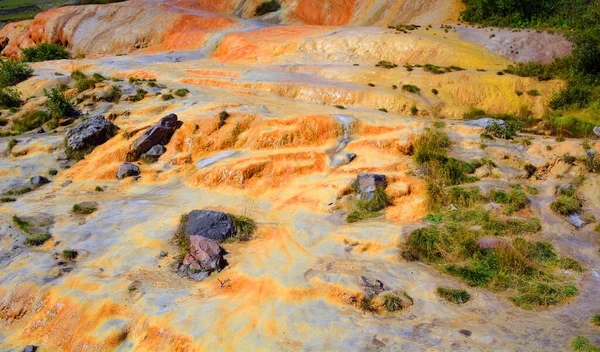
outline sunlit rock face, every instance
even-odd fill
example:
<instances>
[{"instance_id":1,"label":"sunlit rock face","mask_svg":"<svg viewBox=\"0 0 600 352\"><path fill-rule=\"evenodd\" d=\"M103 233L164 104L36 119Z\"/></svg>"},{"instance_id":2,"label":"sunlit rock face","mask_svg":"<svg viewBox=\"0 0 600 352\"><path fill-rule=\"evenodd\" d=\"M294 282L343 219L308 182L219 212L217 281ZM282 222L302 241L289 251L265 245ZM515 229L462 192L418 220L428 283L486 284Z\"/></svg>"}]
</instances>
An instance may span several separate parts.
<instances>
[{"instance_id":1,"label":"sunlit rock face","mask_svg":"<svg viewBox=\"0 0 600 352\"><path fill-rule=\"evenodd\" d=\"M556 140L542 135L523 134L513 141L480 137L490 120L465 121L461 117L475 107L492 114L526 114L543 117L548 101L565 83L558 80L545 81L499 73L514 61L537 60L568 53L572 45L558 35L495 30L494 41L487 30L455 26L461 6L459 1L284 0L279 11L254 18L260 0L146 1L134 0L121 3L57 8L26 21L7 25L0 33L4 56L19 56L20 49L45 42L65 44L76 59L34 63L34 76L16 86L27 101L17 114L2 110L6 131L28 110L45 109L44 90L67 84L66 92L83 116L72 122L61 118L59 126L0 138L0 193L31 188L0 205L0 350L20 350L31 344L43 351L118 350L202 351L509 350L566 350L569 336L598 334L587 318L600 300L597 246L592 224L579 230L549 208L557 186L575 178L584 168L564 162L562 155L586 158L581 139ZM538 188L538 196L529 196L528 206L511 215L519 219L539 218L544 228L526 239L551 242L559 253L578 259L586 271L559 270L556 276L575 283L579 295L557 307L526 312L509 301L509 293L471 287L435 266L405 260L399 250L411 231L438 221L429 215L427 173L415 163L414 143L426 129L441 129L451 138L450 156L466 161L487 158L493 161L472 172L479 180L470 184L485 193L517 184ZM196 211L216 213L226 222L226 235L208 237L193 231L190 248L181 249L176 239L186 215ZM95 121L111 130L79 160L66 156L69 137ZM358 199L373 200L383 187L389 206L370 219L349 223L345 220ZM586 198L583 211L600 219L597 175L589 175L579 188ZM435 293L440 286L469 290L472 299L462 305L447 302ZM74 88L73 70L107 77L81 93ZM257 231L241 240L243 217L254 219ZM485 208L504 220L503 205L488 201ZM405 33L386 26L411 23L423 26ZM38 246L26 245L27 240L47 233L51 236ZM526 178L525 164L537 166L537 177ZM426 63L444 69L441 75L424 70ZM108 99L112 86L120 88L120 99ZM398 66L391 68L377 66L382 59ZM485 250L505 249L509 246L486 245ZM591 150L600 149L597 139L590 139ZM30 223L22 229L13 216ZM392 313L387 295L396 297ZM74 258L63 250L76 250Z\"/></svg>"}]
</instances>

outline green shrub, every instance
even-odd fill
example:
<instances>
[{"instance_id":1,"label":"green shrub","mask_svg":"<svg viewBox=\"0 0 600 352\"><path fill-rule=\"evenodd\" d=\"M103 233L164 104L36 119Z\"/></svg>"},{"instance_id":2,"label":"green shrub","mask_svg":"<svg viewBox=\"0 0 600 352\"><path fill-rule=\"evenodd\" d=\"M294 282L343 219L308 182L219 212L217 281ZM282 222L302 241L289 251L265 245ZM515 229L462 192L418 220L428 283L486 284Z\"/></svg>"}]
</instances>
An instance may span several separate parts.
<instances>
[{"instance_id":1,"label":"green shrub","mask_svg":"<svg viewBox=\"0 0 600 352\"><path fill-rule=\"evenodd\" d=\"M67 249L63 250L61 255L64 259L68 260L72 260L76 259L78 255L78 251L70 249Z\"/></svg>"},{"instance_id":2,"label":"green shrub","mask_svg":"<svg viewBox=\"0 0 600 352\"><path fill-rule=\"evenodd\" d=\"M505 119L503 125L495 121L492 123L486 126L485 130L492 135L497 138L507 139L512 139L517 136L517 132L521 130L522 124L520 121L512 119Z\"/></svg>"},{"instance_id":3,"label":"green shrub","mask_svg":"<svg viewBox=\"0 0 600 352\"><path fill-rule=\"evenodd\" d=\"M8 87L0 89L0 108L17 108L22 106L23 102L21 99L21 93L15 88L10 88Z\"/></svg>"},{"instance_id":4,"label":"green shrub","mask_svg":"<svg viewBox=\"0 0 600 352\"><path fill-rule=\"evenodd\" d=\"M465 290L455 289L443 287L438 287L435 292L441 297L450 302L458 304L463 304L469 301L471 297L469 293Z\"/></svg>"},{"instance_id":5,"label":"green shrub","mask_svg":"<svg viewBox=\"0 0 600 352\"><path fill-rule=\"evenodd\" d=\"M551 130L555 133L560 134L566 134L572 137L587 137L593 135L593 129L595 124L580 119L575 117L569 116L561 117L552 118L549 122L549 126Z\"/></svg>"},{"instance_id":6,"label":"green shrub","mask_svg":"<svg viewBox=\"0 0 600 352\"><path fill-rule=\"evenodd\" d=\"M427 129L424 133L419 136L413 146L413 157L418 164L422 164L431 161L442 161L446 159L447 150L451 144L450 138L444 132L437 130Z\"/></svg>"},{"instance_id":7,"label":"green shrub","mask_svg":"<svg viewBox=\"0 0 600 352\"><path fill-rule=\"evenodd\" d=\"M383 60L381 61L380 61L374 66L379 67L380 67L388 69L396 68L399 65L390 62L388 61Z\"/></svg>"},{"instance_id":8,"label":"green shrub","mask_svg":"<svg viewBox=\"0 0 600 352\"><path fill-rule=\"evenodd\" d=\"M70 76L73 81L78 80L87 78L87 77L81 70L77 69L76 69L72 71Z\"/></svg>"},{"instance_id":9,"label":"green shrub","mask_svg":"<svg viewBox=\"0 0 600 352\"><path fill-rule=\"evenodd\" d=\"M528 204L528 199L526 195L522 190L518 189L511 189L508 193L500 190L493 190L490 192L490 196L493 201L499 203L506 205L505 210L505 214L510 215L517 211L525 208Z\"/></svg>"},{"instance_id":10,"label":"green shrub","mask_svg":"<svg viewBox=\"0 0 600 352\"><path fill-rule=\"evenodd\" d=\"M97 82L101 82L107 80L107 78L98 73L94 73L92 76L93 79Z\"/></svg>"},{"instance_id":11,"label":"green shrub","mask_svg":"<svg viewBox=\"0 0 600 352\"><path fill-rule=\"evenodd\" d=\"M37 62L54 60L71 59L71 55L63 45L57 44L41 43L34 47L29 48L21 49L22 59L26 62Z\"/></svg>"},{"instance_id":12,"label":"green shrub","mask_svg":"<svg viewBox=\"0 0 600 352\"><path fill-rule=\"evenodd\" d=\"M47 98L46 105L49 108L51 117L57 119L61 117L73 117L77 115L77 112L74 107L73 104L62 92L55 88L53 88L49 91L45 89L43 91L44 96Z\"/></svg>"},{"instance_id":13,"label":"green shrub","mask_svg":"<svg viewBox=\"0 0 600 352\"><path fill-rule=\"evenodd\" d=\"M416 105L413 104L410 109L411 115L415 116L418 112L419 111Z\"/></svg>"},{"instance_id":14,"label":"green shrub","mask_svg":"<svg viewBox=\"0 0 600 352\"><path fill-rule=\"evenodd\" d=\"M335 105L335 107L339 109L344 110L346 109L344 106L340 105Z\"/></svg>"},{"instance_id":15,"label":"green shrub","mask_svg":"<svg viewBox=\"0 0 600 352\"><path fill-rule=\"evenodd\" d=\"M256 17L262 16L268 13L274 12L278 11L281 7L279 1L275 0L270 0L262 3L256 8L254 15Z\"/></svg>"},{"instance_id":16,"label":"green shrub","mask_svg":"<svg viewBox=\"0 0 600 352\"><path fill-rule=\"evenodd\" d=\"M80 93L87 90L94 89L96 84L96 80L87 77L75 80L74 86L77 90Z\"/></svg>"},{"instance_id":17,"label":"green shrub","mask_svg":"<svg viewBox=\"0 0 600 352\"><path fill-rule=\"evenodd\" d=\"M161 98L162 98L163 101L166 101L174 99L174 96L171 94L163 94Z\"/></svg>"},{"instance_id":18,"label":"green shrub","mask_svg":"<svg viewBox=\"0 0 600 352\"><path fill-rule=\"evenodd\" d=\"M593 316L592 317L590 320L591 324L597 327L600 327L600 314L597 314Z\"/></svg>"},{"instance_id":19,"label":"green shrub","mask_svg":"<svg viewBox=\"0 0 600 352\"><path fill-rule=\"evenodd\" d=\"M420 92L420 88L414 85L403 85L402 88L402 90L412 93L417 94Z\"/></svg>"},{"instance_id":20,"label":"green shrub","mask_svg":"<svg viewBox=\"0 0 600 352\"><path fill-rule=\"evenodd\" d=\"M32 111L27 111L22 115L18 117L13 119L12 129L20 133L24 133L40 127L51 119L51 116L47 112L39 110L34 110Z\"/></svg>"},{"instance_id":21,"label":"green shrub","mask_svg":"<svg viewBox=\"0 0 600 352\"><path fill-rule=\"evenodd\" d=\"M74 204L72 208L72 212L75 214L86 215L92 214L93 212L97 211L97 207L93 206L83 206L79 204Z\"/></svg>"},{"instance_id":22,"label":"green shrub","mask_svg":"<svg viewBox=\"0 0 600 352\"><path fill-rule=\"evenodd\" d=\"M23 62L11 60L4 60L0 59L0 88L2 88L15 85L31 77L34 71L29 65Z\"/></svg>"},{"instance_id":23,"label":"green shrub","mask_svg":"<svg viewBox=\"0 0 600 352\"><path fill-rule=\"evenodd\" d=\"M96 192L104 192L104 189L102 187L98 186L96 186L95 189Z\"/></svg>"},{"instance_id":24,"label":"green shrub","mask_svg":"<svg viewBox=\"0 0 600 352\"><path fill-rule=\"evenodd\" d=\"M16 202L16 198L8 197L0 197L0 203Z\"/></svg>"},{"instance_id":25,"label":"green shrub","mask_svg":"<svg viewBox=\"0 0 600 352\"><path fill-rule=\"evenodd\" d=\"M434 95L438 95L439 93L439 91L438 90L434 88L434 89L431 90L431 91Z\"/></svg>"},{"instance_id":26,"label":"green shrub","mask_svg":"<svg viewBox=\"0 0 600 352\"><path fill-rule=\"evenodd\" d=\"M244 215L240 215L228 214L230 217L232 219L236 234L235 235L235 239L240 240L246 240L250 239L253 233L257 230L257 226L254 220Z\"/></svg>"},{"instance_id":27,"label":"green shrub","mask_svg":"<svg viewBox=\"0 0 600 352\"><path fill-rule=\"evenodd\" d=\"M430 64L426 64L423 66L423 70L434 74L442 74L447 72L440 67L435 65Z\"/></svg>"},{"instance_id":28,"label":"green shrub","mask_svg":"<svg viewBox=\"0 0 600 352\"><path fill-rule=\"evenodd\" d=\"M190 252L190 240L188 235L187 237L186 231L188 220L188 216L189 215L185 214L180 216L180 221L179 225L173 236L172 240L174 244L179 250L177 257L177 261L182 262L186 254Z\"/></svg>"},{"instance_id":29,"label":"green shrub","mask_svg":"<svg viewBox=\"0 0 600 352\"><path fill-rule=\"evenodd\" d=\"M175 91L174 94L180 97L185 97L189 92L189 90L185 88L180 88Z\"/></svg>"},{"instance_id":30,"label":"green shrub","mask_svg":"<svg viewBox=\"0 0 600 352\"><path fill-rule=\"evenodd\" d=\"M58 174L58 170L54 169L50 169L48 172L49 175L54 176Z\"/></svg>"},{"instance_id":31,"label":"green shrub","mask_svg":"<svg viewBox=\"0 0 600 352\"><path fill-rule=\"evenodd\" d=\"M600 352L600 348L593 345L593 344L590 340L583 336L576 336L571 342L571 347L574 352Z\"/></svg>"},{"instance_id":32,"label":"green shrub","mask_svg":"<svg viewBox=\"0 0 600 352\"><path fill-rule=\"evenodd\" d=\"M549 104L550 107L555 110L561 109L574 108L582 108L586 106L591 102L592 98L592 88L588 86L584 85L570 85L555 94Z\"/></svg>"},{"instance_id":33,"label":"green shrub","mask_svg":"<svg viewBox=\"0 0 600 352\"><path fill-rule=\"evenodd\" d=\"M535 89L527 91L527 94L531 96L540 96L540 93L536 90Z\"/></svg>"},{"instance_id":34,"label":"green shrub","mask_svg":"<svg viewBox=\"0 0 600 352\"><path fill-rule=\"evenodd\" d=\"M47 241L52 237L50 233L47 232L33 237L30 237L25 240L25 244L28 246L39 246L43 244Z\"/></svg>"},{"instance_id":35,"label":"green shrub","mask_svg":"<svg viewBox=\"0 0 600 352\"><path fill-rule=\"evenodd\" d=\"M368 83L368 86L371 87L375 87L375 84L371 83Z\"/></svg>"},{"instance_id":36,"label":"green shrub","mask_svg":"<svg viewBox=\"0 0 600 352\"><path fill-rule=\"evenodd\" d=\"M129 97L129 101L133 102L137 102L140 101L145 98L145 97L148 92L142 89L137 89L136 94L132 96Z\"/></svg>"},{"instance_id":37,"label":"green shrub","mask_svg":"<svg viewBox=\"0 0 600 352\"><path fill-rule=\"evenodd\" d=\"M115 103L115 104L119 102L122 95L121 89L120 87L112 84L108 91L106 97L107 101Z\"/></svg>"},{"instance_id":38,"label":"green shrub","mask_svg":"<svg viewBox=\"0 0 600 352\"><path fill-rule=\"evenodd\" d=\"M484 110L473 107L471 107L469 111L467 113L463 114L463 119L468 120L473 120L482 118L486 116L486 112Z\"/></svg>"}]
</instances>

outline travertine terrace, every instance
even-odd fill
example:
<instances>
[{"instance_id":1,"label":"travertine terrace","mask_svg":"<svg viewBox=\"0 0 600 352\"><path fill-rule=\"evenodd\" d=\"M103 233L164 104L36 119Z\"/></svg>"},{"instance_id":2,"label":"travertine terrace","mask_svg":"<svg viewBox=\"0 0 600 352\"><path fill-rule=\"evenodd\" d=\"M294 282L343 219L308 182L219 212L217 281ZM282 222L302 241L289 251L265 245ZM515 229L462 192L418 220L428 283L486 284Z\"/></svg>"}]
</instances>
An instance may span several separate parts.
<instances>
[{"instance_id":1,"label":"travertine terrace","mask_svg":"<svg viewBox=\"0 0 600 352\"><path fill-rule=\"evenodd\" d=\"M456 25L461 3L453 0L390 1L285 0L281 10L255 19L253 13L259 0L132 0L121 3L57 8L38 15L34 20L10 24L0 31L5 56L19 55L19 48L42 42L61 43L85 58L34 63L35 75L17 86L27 100L24 109L43 105L43 90L70 83L73 69L123 80L96 84L77 107L83 114L107 116L121 131L79 162L65 162L64 137L71 126L60 126L55 133L24 133L12 149L7 146L12 137L0 138L0 193L25 183L33 176L45 175L51 182L0 206L0 350L17 351L32 343L44 351L353 351L357 350L432 351L496 350L565 351L572 336L585 335L600 343L598 330L588 323L588 316L600 303L600 260L594 224L577 229L550 210L556 186L577 175L577 167L556 159L564 154L585 155L578 138L557 142L554 138L520 133L532 142L524 147L499 138L480 148L482 127L460 118L473 106L492 113L517 113L525 105L534 116L541 116L550 96L565 84L496 73L515 61L544 60L570 52L570 44L560 36L546 33L498 31L492 40L486 30ZM415 137L441 119L453 143L450 154L458 159L491 158L497 166L473 184L485 191L515 183L538 188L539 193L517 216L541 218L543 229L535 238L553 243L559 253L579 260L585 271L563 271L580 293L564 304L526 311L509 302L507 293L471 287L427 264L402 260L399 247L410 231L425 225L427 191L410 154ZM181 215L197 208L251 216L259 228L250 241L224 243L229 266L199 282L176 274L172 264L177 250L171 241ZM362 172L386 174L392 204L380 218L348 224L334 204L342 191ZM116 174L135 138L170 112L183 122L156 163L139 163L141 177L118 180ZM392 289L406 292L415 304L402 312L377 314L361 310L358 304L364 288L360 277L376 278ZM93 99L115 83L128 93L139 88L129 78L156 79L157 87L142 86L149 93L141 101L112 103ZM34 221L42 218L53 239L38 247L23 246L24 233L11 220L14 215ZM585 211L600 220L598 175L588 177L581 187ZM473 298L465 305L453 305L434 294L437 286L468 288ZM56 254L69 247L80 252L70 271L57 264ZM418 68L406 70L403 65L461 66L464 70L435 75ZM72 204L95 201L99 209L86 217L72 213ZM530 163L545 170L539 179L524 177L523 165ZM186 87L187 95L164 101L159 94ZM422 25L407 33L386 27L400 23ZM357 154L350 163L334 164L341 153ZM375 66L381 59L400 65L392 70ZM391 86L415 85L422 90L417 94ZM221 110L230 114L223 126L218 123ZM540 95L514 94L534 90ZM597 139L590 141L598 151Z\"/></svg>"}]
</instances>

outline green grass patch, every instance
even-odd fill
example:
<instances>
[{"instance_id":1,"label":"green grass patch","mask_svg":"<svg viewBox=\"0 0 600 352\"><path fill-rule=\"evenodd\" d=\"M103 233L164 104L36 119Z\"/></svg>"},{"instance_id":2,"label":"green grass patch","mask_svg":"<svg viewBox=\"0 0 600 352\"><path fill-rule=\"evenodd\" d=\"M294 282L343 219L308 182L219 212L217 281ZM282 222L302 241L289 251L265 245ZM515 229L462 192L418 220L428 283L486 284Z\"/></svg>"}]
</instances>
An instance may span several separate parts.
<instances>
[{"instance_id":1,"label":"green grass patch","mask_svg":"<svg viewBox=\"0 0 600 352\"><path fill-rule=\"evenodd\" d=\"M240 215L228 214L232 220L236 233L234 237L238 240L249 240L253 234L257 230L257 226L254 220L244 215Z\"/></svg>"},{"instance_id":2,"label":"green grass patch","mask_svg":"<svg viewBox=\"0 0 600 352\"><path fill-rule=\"evenodd\" d=\"M8 196L13 196L22 195L30 192L34 190L30 187L26 186L24 187L22 187L9 190L3 193L3 195Z\"/></svg>"},{"instance_id":3,"label":"green grass patch","mask_svg":"<svg viewBox=\"0 0 600 352\"><path fill-rule=\"evenodd\" d=\"M28 246L38 246L42 245L52 237L50 233L48 232L32 237L30 237L25 240L25 244Z\"/></svg>"},{"instance_id":4,"label":"green grass patch","mask_svg":"<svg viewBox=\"0 0 600 352\"><path fill-rule=\"evenodd\" d=\"M381 211L391 204L388 196L384 189L379 186L375 191L373 199L369 200L366 199L362 200L357 199L352 206L351 211L347 215L346 220L348 223L352 223L371 218L377 217L382 215Z\"/></svg>"},{"instance_id":5,"label":"green grass patch","mask_svg":"<svg viewBox=\"0 0 600 352\"><path fill-rule=\"evenodd\" d=\"M600 352L600 348L596 346L594 346L592 342L588 339L586 337L580 336L576 336L571 342L571 347L573 351L578 352Z\"/></svg>"},{"instance_id":6,"label":"green grass patch","mask_svg":"<svg viewBox=\"0 0 600 352\"><path fill-rule=\"evenodd\" d=\"M457 304L463 304L469 301L471 297L469 293L465 290L455 289L443 287L439 287L436 289L436 293L447 301Z\"/></svg>"},{"instance_id":7,"label":"green grass patch","mask_svg":"<svg viewBox=\"0 0 600 352\"><path fill-rule=\"evenodd\" d=\"M4 203L15 202L16 200L16 198L10 197L0 197L0 203Z\"/></svg>"},{"instance_id":8,"label":"green grass patch","mask_svg":"<svg viewBox=\"0 0 600 352\"><path fill-rule=\"evenodd\" d=\"M33 110L26 112L22 115L14 119L13 118L13 122L12 129L20 133L24 133L36 129L40 127L47 122L50 121L51 117L47 112L40 110Z\"/></svg>"},{"instance_id":9,"label":"green grass patch","mask_svg":"<svg viewBox=\"0 0 600 352\"><path fill-rule=\"evenodd\" d=\"M188 216L188 214L181 215L179 225L173 236L173 244L177 247L179 251L176 257L179 262L182 262L186 254L190 252L190 240L188 235L187 237L186 231L188 220Z\"/></svg>"},{"instance_id":10,"label":"green grass patch","mask_svg":"<svg viewBox=\"0 0 600 352\"><path fill-rule=\"evenodd\" d=\"M92 214L93 212L97 211L97 207L93 206L83 206L79 204L74 204L72 208L72 212L75 214L86 215Z\"/></svg>"},{"instance_id":11,"label":"green grass patch","mask_svg":"<svg viewBox=\"0 0 600 352\"><path fill-rule=\"evenodd\" d=\"M25 232L28 232L29 228L31 225L29 222L22 219L16 215L15 214L12 218L14 224L20 229Z\"/></svg>"},{"instance_id":12,"label":"green grass patch","mask_svg":"<svg viewBox=\"0 0 600 352\"><path fill-rule=\"evenodd\" d=\"M23 62L12 60L4 60L0 59L0 88L3 88L15 85L31 77L34 71L28 64Z\"/></svg>"},{"instance_id":13,"label":"green grass patch","mask_svg":"<svg viewBox=\"0 0 600 352\"><path fill-rule=\"evenodd\" d=\"M398 65L390 62L388 61L383 60L381 61L380 61L374 66L378 67L387 68L385 69L390 69L398 67Z\"/></svg>"},{"instance_id":14,"label":"green grass patch","mask_svg":"<svg viewBox=\"0 0 600 352\"><path fill-rule=\"evenodd\" d=\"M391 313L391 312L395 312L401 310L402 310L402 301L398 296L394 295L384 295L384 299L383 306L385 310Z\"/></svg>"},{"instance_id":15,"label":"green grass patch","mask_svg":"<svg viewBox=\"0 0 600 352\"><path fill-rule=\"evenodd\" d=\"M418 94L421 90L420 88L414 85L402 85L401 89L407 92L415 94Z\"/></svg>"},{"instance_id":16,"label":"green grass patch","mask_svg":"<svg viewBox=\"0 0 600 352\"><path fill-rule=\"evenodd\" d=\"M494 202L506 205L505 206L505 214L510 215L520 210L525 208L529 202L526 194L520 189L516 189L514 188L507 192L500 190L492 190L490 193L490 197Z\"/></svg>"},{"instance_id":17,"label":"green grass patch","mask_svg":"<svg viewBox=\"0 0 600 352\"><path fill-rule=\"evenodd\" d=\"M129 101L133 102L137 102L143 100L148 92L142 89L137 89L136 94L129 97Z\"/></svg>"},{"instance_id":18,"label":"green grass patch","mask_svg":"<svg viewBox=\"0 0 600 352\"><path fill-rule=\"evenodd\" d=\"M179 88L173 93L177 96L181 97L185 97L189 92L189 90L185 88Z\"/></svg>"},{"instance_id":19,"label":"green grass patch","mask_svg":"<svg viewBox=\"0 0 600 352\"><path fill-rule=\"evenodd\" d=\"M62 251L61 255L64 259L68 260L72 260L76 259L78 255L78 251L70 249L66 249Z\"/></svg>"},{"instance_id":20,"label":"green grass patch","mask_svg":"<svg viewBox=\"0 0 600 352\"><path fill-rule=\"evenodd\" d=\"M600 327L600 314L593 315L590 319L591 324L597 327Z\"/></svg>"},{"instance_id":21,"label":"green grass patch","mask_svg":"<svg viewBox=\"0 0 600 352\"><path fill-rule=\"evenodd\" d=\"M557 200L551 203L550 208L555 212L562 215L568 215L581 212L582 206L582 202L576 195L572 196L560 195Z\"/></svg>"}]
</instances>

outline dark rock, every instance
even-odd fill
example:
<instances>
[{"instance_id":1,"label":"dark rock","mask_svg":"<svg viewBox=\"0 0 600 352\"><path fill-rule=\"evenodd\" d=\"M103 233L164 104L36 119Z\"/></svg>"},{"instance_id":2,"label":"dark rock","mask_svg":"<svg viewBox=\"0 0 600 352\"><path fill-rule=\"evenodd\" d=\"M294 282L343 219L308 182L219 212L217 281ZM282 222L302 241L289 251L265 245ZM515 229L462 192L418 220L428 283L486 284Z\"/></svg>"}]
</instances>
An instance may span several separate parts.
<instances>
[{"instance_id":1,"label":"dark rock","mask_svg":"<svg viewBox=\"0 0 600 352\"><path fill-rule=\"evenodd\" d=\"M595 126L593 129L593 133L597 136L600 137L600 126Z\"/></svg>"},{"instance_id":2,"label":"dark rock","mask_svg":"<svg viewBox=\"0 0 600 352\"><path fill-rule=\"evenodd\" d=\"M36 133L41 134L46 133L46 132L42 126Z\"/></svg>"},{"instance_id":3,"label":"dark rock","mask_svg":"<svg viewBox=\"0 0 600 352\"><path fill-rule=\"evenodd\" d=\"M472 335L472 332L469 330L465 329L461 329L460 331L459 329L459 333L460 333L468 337Z\"/></svg>"},{"instance_id":4,"label":"dark rock","mask_svg":"<svg viewBox=\"0 0 600 352\"><path fill-rule=\"evenodd\" d=\"M90 118L68 131L66 135L67 147L73 150L83 150L103 144L115 135L118 128L111 122L105 119L101 114Z\"/></svg>"},{"instance_id":5,"label":"dark rock","mask_svg":"<svg viewBox=\"0 0 600 352\"><path fill-rule=\"evenodd\" d=\"M140 168L136 165L132 163L128 162L124 162L126 163L121 164L118 170L117 176L120 180L121 179L131 176L138 176L140 173Z\"/></svg>"},{"instance_id":6,"label":"dark rock","mask_svg":"<svg viewBox=\"0 0 600 352\"><path fill-rule=\"evenodd\" d=\"M202 210L194 210L188 214L188 220L186 230L186 234L189 236L196 236L194 235L202 236L209 239L217 241L223 241L233 236L235 231L232 220L229 215L218 211Z\"/></svg>"},{"instance_id":7,"label":"dark rock","mask_svg":"<svg viewBox=\"0 0 600 352\"><path fill-rule=\"evenodd\" d=\"M160 119L158 123L147 130L139 137L135 140L134 145L135 152L139 156L147 152L156 145L164 145L169 142L176 129L177 129L183 124L177 119L177 115L173 114L170 114Z\"/></svg>"},{"instance_id":8,"label":"dark rock","mask_svg":"<svg viewBox=\"0 0 600 352\"><path fill-rule=\"evenodd\" d=\"M72 180L68 180L66 181L59 186L64 187L65 187L69 185L73 182Z\"/></svg>"},{"instance_id":9,"label":"dark rock","mask_svg":"<svg viewBox=\"0 0 600 352\"><path fill-rule=\"evenodd\" d=\"M387 178L385 175L368 173L363 173L358 175L358 185L360 190L360 194L359 198L362 200L371 200L374 198L375 192L377 188L387 188Z\"/></svg>"},{"instance_id":10,"label":"dark rock","mask_svg":"<svg viewBox=\"0 0 600 352\"><path fill-rule=\"evenodd\" d=\"M167 256L167 252L163 251L161 251L159 255L159 257L163 258Z\"/></svg>"},{"instance_id":11,"label":"dark rock","mask_svg":"<svg viewBox=\"0 0 600 352\"><path fill-rule=\"evenodd\" d=\"M39 176L39 175L31 178L30 181L31 184L36 187L39 187L48 183L50 183L50 180L43 176Z\"/></svg>"},{"instance_id":12,"label":"dark rock","mask_svg":"<svg viewBox=\"0 0 600 352\"><path fill-rule=\"evenodd\" d=\"M166 152L166 148L163 146L159 144L158 144L154 146L148 151L143 155L149 158L156 159L157 159Z\"/></svg>"},{"instance_id":13,"label":"dark rock","mask_svg":"<svg viewBox=\"0 0 600 352\"><path fill-rule=\"evenodd\" d=\"M479 247L484 250L489 250L499 248L508 248L511 246L507 242L500 238L486 237L487 238L482 238L478 240L476 242Z\"/></svg>"},{"instance_id":14,"label":"dark rock","mask_svg":"<svg viewBox=\"0 0 600 352\"><path fill-rule=\"evenodd\" d=\"M23 350L23 352L36 352L38 348L36 345L27 345Z\"/></svg>"}]
</instances>

